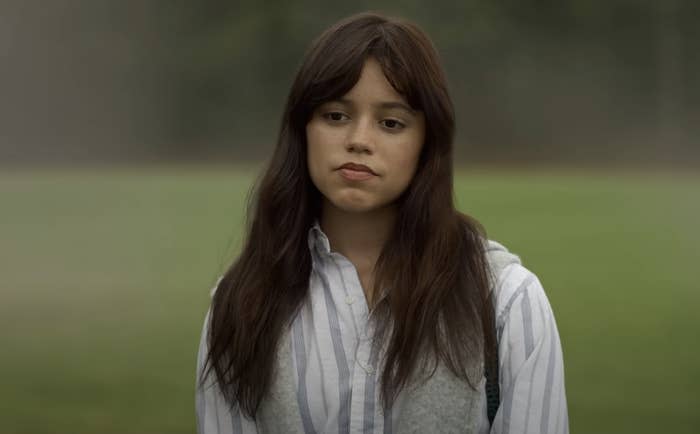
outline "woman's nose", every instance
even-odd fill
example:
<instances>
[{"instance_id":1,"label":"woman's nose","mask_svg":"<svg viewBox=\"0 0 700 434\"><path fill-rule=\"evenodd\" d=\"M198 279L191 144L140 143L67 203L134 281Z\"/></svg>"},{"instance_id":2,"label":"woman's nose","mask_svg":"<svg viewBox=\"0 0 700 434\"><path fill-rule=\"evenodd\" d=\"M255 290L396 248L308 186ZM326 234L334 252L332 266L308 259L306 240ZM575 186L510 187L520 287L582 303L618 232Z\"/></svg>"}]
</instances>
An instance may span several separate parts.
<instances>
[{"instance_id":1,"label":"woman's nose","mask_svg":"<svg viewBox=\"0 0 700 434\"><path fill-rule=\"evenodd\" d=\"M373 126L371 120L361 120L356 122L350 130L346 144L346 151L353 153L362 153L373 154L375 145L372 128Z\"/></svg>"}]
</instances>

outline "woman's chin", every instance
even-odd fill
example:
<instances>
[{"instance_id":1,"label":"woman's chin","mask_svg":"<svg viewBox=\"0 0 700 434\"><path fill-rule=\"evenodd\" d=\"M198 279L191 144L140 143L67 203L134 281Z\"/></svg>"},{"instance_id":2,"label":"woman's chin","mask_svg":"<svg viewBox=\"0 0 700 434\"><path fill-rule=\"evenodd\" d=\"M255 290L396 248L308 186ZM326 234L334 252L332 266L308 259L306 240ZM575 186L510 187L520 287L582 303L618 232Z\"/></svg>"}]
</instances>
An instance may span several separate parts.
<instances>
[{"instance_id":1,"label":"woman's chin","mask_svg":"<svg viewBox=\"0 0 700 434\"><path fill-rule=\"evenodd\" d=\"M351 202L344 202L336 204L336 208L342 211L349 213L366 213L374 211L377 207L367 203Z\"/></svg>"},{"instance_id":2,"label":"woman's chin","mask_svg":"<svg viewBox=\"0 0 700 434\"><path fill-rule=\"evenodd\" d=\"M331 201L334 207L341 211L349 213L365 213L374 211L380 207L378 203L370 198L363 194L352 193L350 194L343 194Z\"/></svg>"}]
</instances>

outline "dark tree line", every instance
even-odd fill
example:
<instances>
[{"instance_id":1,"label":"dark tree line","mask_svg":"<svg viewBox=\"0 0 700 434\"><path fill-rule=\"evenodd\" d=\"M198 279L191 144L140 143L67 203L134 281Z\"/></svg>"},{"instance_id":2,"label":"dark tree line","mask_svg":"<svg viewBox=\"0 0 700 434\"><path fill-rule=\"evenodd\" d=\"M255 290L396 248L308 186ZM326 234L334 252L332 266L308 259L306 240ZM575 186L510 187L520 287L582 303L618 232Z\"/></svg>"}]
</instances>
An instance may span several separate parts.
<instances>
[{"instance_id":1,"label":"dark tree line","mask_svg":"<svg viewBox=\"0 0 700 434\"><path fill-rule=\"evenodd\" d=\"M0 137L0 157L23 160L23 156L63 155L62 150L87 158L161 158L253 160L267 156L275 137L287 90L309 41L329 24L348 14L369 9L412 18L430 34L439 49L448 74L458 114L458 156L462 162L679 163L700 162L700 33L696 30L700 7L692 0L590 2L586 0L487 0L418 2L358 1L348 5L316 1L215 1L154 0L135 2L66 0L54 6L22 2L0 23L39 22L31 31L15 26L15 45L6 50L7 75L0 82L14 99L0 107L11 121Z\"/></svg>"}]
</instances>

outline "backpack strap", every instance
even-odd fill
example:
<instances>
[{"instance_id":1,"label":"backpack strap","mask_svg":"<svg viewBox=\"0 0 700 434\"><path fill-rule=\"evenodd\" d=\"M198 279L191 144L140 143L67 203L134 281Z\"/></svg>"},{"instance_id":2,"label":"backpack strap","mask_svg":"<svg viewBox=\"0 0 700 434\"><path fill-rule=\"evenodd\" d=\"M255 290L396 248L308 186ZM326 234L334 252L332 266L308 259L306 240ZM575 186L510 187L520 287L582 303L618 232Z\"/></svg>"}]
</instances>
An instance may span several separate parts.
<instances>
[{"instance_id":1,"label":"backpack strap","mask_svg":"<svg viewBox=\"0 0 700 434\"><path fill-rule=\"evenodd\" d=\"M499 385L498 360L498 349L495 347L496 361L493 365L490 364L486 366L485 371L486 382L485 389L486 393L487 415L490 427L492 424L500 404L500 389Z\"/></svg>"}]
</instances>

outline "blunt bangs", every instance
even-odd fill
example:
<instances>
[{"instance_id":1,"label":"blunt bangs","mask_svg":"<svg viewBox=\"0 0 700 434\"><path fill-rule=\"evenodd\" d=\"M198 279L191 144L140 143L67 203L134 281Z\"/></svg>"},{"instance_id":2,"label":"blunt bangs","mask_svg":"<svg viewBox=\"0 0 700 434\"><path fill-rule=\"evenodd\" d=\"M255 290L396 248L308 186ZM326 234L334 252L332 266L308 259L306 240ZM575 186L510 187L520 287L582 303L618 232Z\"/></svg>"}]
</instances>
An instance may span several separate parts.
<instances>
[{"instance_id":1,"label":"blunt bangs","mask_svg":"<svg viewBox=\"0 0 700 434\"><path fill-rule=\"evenodd\" d=\"M378 61L387 80L396 91L405 98L410 107L418 111L423 111L425 106L424 95L431 94L433 85L419 69L421 64L427 63L429 59L416 59L422 52L421 48L408 37L398 34L405 32L392 22L380 21L358 28L350 24L332 28L320 37L315 49L307 54L306 68L299 73L299 78L307 78L301 82L301 91L295 107L298 120L302 120L306 123L315 109L323 103L337 99L348 93L359 80L365 61L372 56Z\"/></svg>"}]
</instances>

